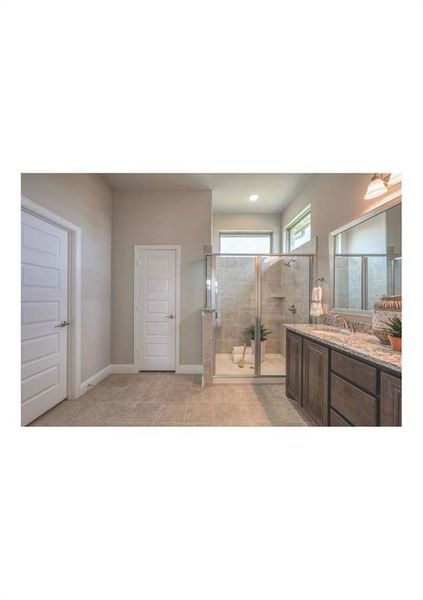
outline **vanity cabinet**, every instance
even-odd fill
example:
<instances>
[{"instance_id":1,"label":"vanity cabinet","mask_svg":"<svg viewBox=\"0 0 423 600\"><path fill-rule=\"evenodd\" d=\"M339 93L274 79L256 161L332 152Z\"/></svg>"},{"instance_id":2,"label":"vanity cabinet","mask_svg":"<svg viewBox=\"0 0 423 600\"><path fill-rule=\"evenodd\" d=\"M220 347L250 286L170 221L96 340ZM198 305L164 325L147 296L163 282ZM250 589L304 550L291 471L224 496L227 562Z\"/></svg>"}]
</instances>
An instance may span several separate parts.
<instances>
[{"instance_id":1,"label":"vanity cabinet","mask_svg":"<svg viewBox=\"0 0 423 600\"><path fill-rule=\"evenodd\" d=\"M302 337L287 330L286 335L286 392L289 397L300 403L302 402Z\"/></svg>"},{"instance_id":2,"label":"vanity cabinet","mask_svg":"<svg viewBox=\"0 0 423 600\"><path fill-rule=\"evenodd\" d=\"M307 337L287 330L286 345L287 370L286 383L287 396L299 402L317 425L342 426L401 426L401 377L395 375L376 364L354 357L327 344L318 342Z\"/></svg>"},{"instance_id":3,"label":"vanity cabinet","mask_svg":"<svg viewBox=\"0 0 423 600\"><path fill-rule=\"evenodd\" d=\"M380 413L380 424L383 426L401 426L401 411L402 407L401 402L401 379L395 376L382 372L381 377Z\"/></svg>"},{"instance_id":4,"label":"vanity cabinet","mask_svg":"<svg viewBox=\"0 0 423 600\"><path fill-rule=\"evenodd\" d=\"M303 345L302 384L303 385L302 400L302 406L306 410L316 423L323 425L328 425L328 358L329 352L327 348L304 338Z\"/></svg>"},{"instance_id":5,"label":"vanity cabinet","mask_svg":"<svg viewBox=\"0 0 423 600\"><path fill-rule=\"evenodd\" d=\"M331 409L334 410L352 425L359 426L373 426L377 425L377 401L375 397L365 392L336 374L331 373Z\"/></svg>"}]
</instances>

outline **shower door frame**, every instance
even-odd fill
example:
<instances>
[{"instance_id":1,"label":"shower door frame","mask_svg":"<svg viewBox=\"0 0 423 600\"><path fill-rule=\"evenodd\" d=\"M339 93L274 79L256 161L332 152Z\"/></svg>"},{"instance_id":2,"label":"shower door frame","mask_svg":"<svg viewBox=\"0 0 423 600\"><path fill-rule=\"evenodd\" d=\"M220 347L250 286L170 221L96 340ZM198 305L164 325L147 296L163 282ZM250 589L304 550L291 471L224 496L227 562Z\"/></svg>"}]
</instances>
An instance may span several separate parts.
<instances>
[{"instance_id":1,"label":"shower door frame","mask_svg":"<svg viewBox=\"0 0 423 600\"><path fill-rule=\"evenodd\" d=\"M309 272L309 303L310 305L313 282L315 278L316 261L314 260L317 254L309 253L304 254L291 252L291 253L240 254L232 253L206 253L206 259L211 256L211 291L212 307L215 316L213 326L214 329L213 344L212 374L214 383L277 383L286 378L286 375L263 375L260 373L261 369L261 344L260 336L256 336L254 343L254 374L250 377L241 377L216 374L216 348L215 344L216 332L216 317L217 313L216 302L216 263L217 257L242 258L246 258L250 257L255 259L255 310L256 314L255 323L255 332L260 331L262 311L261 310L261 292L262 258L270 257L287 258L308 258ZM311 319L309 314L308 321L310 323Z\"/></svg>"}]
</instances>

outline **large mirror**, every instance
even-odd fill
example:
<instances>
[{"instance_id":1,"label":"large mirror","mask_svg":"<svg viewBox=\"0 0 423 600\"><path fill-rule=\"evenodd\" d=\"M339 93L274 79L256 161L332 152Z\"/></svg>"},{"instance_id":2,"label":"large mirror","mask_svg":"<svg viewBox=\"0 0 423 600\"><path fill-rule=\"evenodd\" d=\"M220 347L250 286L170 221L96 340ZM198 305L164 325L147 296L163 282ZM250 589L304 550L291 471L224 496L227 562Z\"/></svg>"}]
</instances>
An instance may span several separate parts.
<instances>
[{"instance_id":1,"label":"large mirror","mask_svg":"<svg viewBox=\"0 0 423 600\"><path fill-rule=\"evenodd\" d=\"M334 311L351 312L365 314L372 311L374 304L380 297L401 294L401 203L398 199L393 207L391 202L385 209L382 207L339 229L331 234L331 245L332 293L332 307Z\"/></svg>"}]
</instances>

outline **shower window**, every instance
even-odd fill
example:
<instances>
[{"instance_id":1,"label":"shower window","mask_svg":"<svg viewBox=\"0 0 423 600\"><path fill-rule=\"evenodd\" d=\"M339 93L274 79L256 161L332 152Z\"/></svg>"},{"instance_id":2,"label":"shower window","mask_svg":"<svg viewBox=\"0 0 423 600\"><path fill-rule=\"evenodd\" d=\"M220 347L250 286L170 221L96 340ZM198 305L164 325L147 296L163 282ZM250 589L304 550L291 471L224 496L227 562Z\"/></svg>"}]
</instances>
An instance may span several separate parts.
<instances>
[{"instance_id":1,"label":"shower window","mask_svg":"<svg viewBox=\"0 0 423 600\"><path fill-rule=\"evenodd\" d=\"M311 208L309 205L297 215L289 224L286 228L286 243L287 251L290 252L307 242L311 240Z\"/></svg>"},{"instance_id":2,"label":"shower window","mask_svg":"<svg viewBox=\"0 0 423 600\"><path fill-rule=\"evenodd\" d=\"M253 232L234 231L230 232L220 232L220 253L225 254L267 254L272 252L272 232Z\"/></svg>"}]
</instances>

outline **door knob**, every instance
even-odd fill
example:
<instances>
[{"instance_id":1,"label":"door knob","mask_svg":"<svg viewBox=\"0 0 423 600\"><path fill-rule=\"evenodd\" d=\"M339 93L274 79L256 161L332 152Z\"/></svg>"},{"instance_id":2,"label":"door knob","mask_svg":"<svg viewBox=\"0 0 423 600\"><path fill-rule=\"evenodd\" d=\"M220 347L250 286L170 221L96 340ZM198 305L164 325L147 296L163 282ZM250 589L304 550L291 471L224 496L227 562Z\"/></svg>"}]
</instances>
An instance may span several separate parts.
<instances>
[{"instance_id":1,"label":"door knob","mask_svg":"<svg viewBox=\"0 0 423 600\"><path fill-rule=\"evenodd\" d=\"M165 317L169 319L173 319L176 317L172 314L170 314Z\"/></svg>"},{"instance_id":2,"label":"door knob","mask_svg":"<svg viewBox=\"0 0 423 600\"><path fill-rule=\"evenodd\" d=\"M62 321L61 323L55 326L55 328L62 328L67 326L71 323L67 321Z\"/></svg>"}]
</instances>

